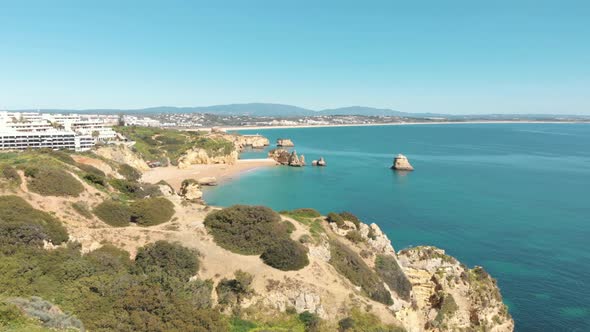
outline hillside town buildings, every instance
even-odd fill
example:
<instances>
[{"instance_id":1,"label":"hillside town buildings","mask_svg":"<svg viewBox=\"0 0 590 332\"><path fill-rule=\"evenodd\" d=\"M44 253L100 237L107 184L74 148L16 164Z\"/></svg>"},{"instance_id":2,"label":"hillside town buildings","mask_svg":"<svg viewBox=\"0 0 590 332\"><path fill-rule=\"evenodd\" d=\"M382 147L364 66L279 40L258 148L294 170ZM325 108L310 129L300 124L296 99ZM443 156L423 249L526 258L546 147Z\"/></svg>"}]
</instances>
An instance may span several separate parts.
<instances>
[{"instance_id":1,"label":"hillside town buildings","mask_svg":"<svg viewBox=\"0 0 590 332\"><path fill-rule=\"evenodd\" d=\"M108 115L55 114L35 112L16 112L0 111L0 150L20 150L41 148L62 149L68 149L78 151L85 151L90 149L98 143L112 141L117 137L117 133L112 129L112 125L117 124L118 116Z\"/></svg>"}]
</instances>

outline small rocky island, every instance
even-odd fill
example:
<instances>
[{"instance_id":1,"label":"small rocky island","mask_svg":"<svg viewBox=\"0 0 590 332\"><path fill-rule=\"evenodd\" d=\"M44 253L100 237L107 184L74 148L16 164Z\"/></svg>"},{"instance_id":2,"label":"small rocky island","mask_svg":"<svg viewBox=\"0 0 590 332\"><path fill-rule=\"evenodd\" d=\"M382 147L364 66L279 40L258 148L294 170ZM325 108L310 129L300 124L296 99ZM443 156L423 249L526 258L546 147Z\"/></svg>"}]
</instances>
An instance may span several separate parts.
<instances>
[{"instance_id":1,"label":"small rocky island","mask_svg":"<svg viewBox=\"0 0 590 332\"><path fill-rule=\"evenodd\" d=\"M278 139L277 140L277 147L293 147L295 146L291 139L285 138L280 138Z\"/></svg>"},{"instance_id":2,"label":"small rocky island","mask_svg":"<svg viewBox=\"0 0 590 332\"><path fill-rule=\"evenodd\" d=\"M284 149L278 148L280 149L274 149L268 152L268 157L274 159L277 163L281 165L285 165L294 167L298 167L305 166L305 158L303 154L297 155L297 151L290 152Z\"/></svg>"},{"instance_id":3,"label":"small rocky island","mask_svg":"<svg viewBox=\"0 0 590 332\"><path fill-rule=\"evenodd\" d=\"M313 160L312 162L312 166L327 166L327 164L323 157L319 157L321 158L318 160Z\"/></svg>"},{"instance_id":4,"label":"small rocky island","mask_svg":"<svg viewBox=\"0 0 590 332\"><path fill-rule=\"evenodd\" d=\"M393 164L391 167L391 169L403 171L413 171L414 169L412 165L409 162L408 158L402 154L398 154L395 158L394 156Z\"/></svg>"}]
</instances>

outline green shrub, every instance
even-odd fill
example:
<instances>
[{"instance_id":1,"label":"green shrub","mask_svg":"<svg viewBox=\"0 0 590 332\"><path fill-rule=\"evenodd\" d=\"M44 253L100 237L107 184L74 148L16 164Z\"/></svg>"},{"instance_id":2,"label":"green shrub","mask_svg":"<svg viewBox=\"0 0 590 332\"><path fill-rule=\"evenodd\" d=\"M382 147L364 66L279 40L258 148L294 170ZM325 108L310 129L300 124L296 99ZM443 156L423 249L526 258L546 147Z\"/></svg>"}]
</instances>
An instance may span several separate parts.
<instances>
[{"instance_id":1,"label":"green shrub","mask_svg":"<svg viewBox=\"0 0 590 332\"><path fill-rule=\"evenodd\" d=\"M410 293L412 288L411 284L393 256L387 255L377 255L375 262L375 269L377 273L389 287L390 289L394 291L403 299L407 301L410 300Z\"/></svg>"},{"instance_id":2,"label":"green shrub","mask_svg":"<svg viewBox=\"0 0 590 332\"><path fill-rule=\"evenodd\" d=\"M344 220L339 214L332 212L328 214L326 220L330 223L335 223L339 226L337 227L342 227L346 224L344 224Z\"/></svg>"},{"instance_id":3,"label":"green shrub","mask_svg":"<svg viewBox=\"0 0 590 332\"><path fill-rule=\"evenodd\" d=\"M120 202L107 200L103 202L96 206L93 212L101 220L109 225L116 227L124 227L129 225L131 218L132 213L130 207Z\"/></svg>"},{"instance_id":4,"label":"green shrub","mask_svg":"<svg viewBox=\"0 0 590 332\"><path fill-rule=\"evenodd\" d=\"M106 174L102 171L94 166L81 163L77 163L76 166L80 169L86 173L96 175L94 176L102 177L106 177Z\"/></svg>"},{"instance_id":5,"label":"green shrub","mask_svg":"<svg viewBox=\"0 0 590 332\"><path fill-rule=\"evenodd\" d=\"M236 253L250 255L258 255L262 254L269 244L279 238L287 236L285 229L278 224L281 220L279 215L269 208L260 206L253 206L236 205L210 213L205 219L205 225L209 230L213 236L217 244L224 248Z\"/></svg>"},{"instance_id":6,"label":"green shrub","mask_svg":"<svg viewBox=\"0 0 590 332\"><path fill-rule=\"evenodd\" d=\"M0 196L0 243L7 245L16 245L20 244L41 246L44 240L50 241L56 245L60 244L68 240L68 233L59 220L47 213L33 208L30 204L20 197L14 196Z\"/></svg>"},{"instance_id":7,"label":"green shrub","mask_svg":"<svg viewBox=\"0 0 590 332\"><path fill-rule=\"evenodd\" d=\"M154 269L158 269L169 275L179 278L179 279L187 281L198 272L199 264L196 251L189 249L178 244L162 241L158 241L154 243L146 245L138 250L135 260L136 265L146 273L153 271Z\"/></svg>"},{"instance_id":8,"label":"green shrub","mask_svg":"<svg viewBox=\"0 0 590 332\"><path fill-rule=\"evenodd\" d=\"M370 269L362 259L356 253L346 246L337 241L331 241L330 246L331 257L329 262L334 266L337 271L351 281L354 285L359 286L368 297L383 304L389 305L394 304L391 295L384 286L382 282L375 272Z\"/></svg>"},{"instance_id":9,"label":"green shrub","mask_svg":"<svg viewBox=\"0 0 590 332\"><path fill-rule=\"evenodd\" d=\"M92 265L97 273L104 272L124 271L132 266L132 262L130 258L129 252L118 248L110 244L106 244L101 247L86 254L85 257Z\"/></svg>"},{"instance_id":10,"label":"green shrub","mask_svg":"<svg viewBox=\"0 0 590 332\"><path fill-rule=\"evenodd\" d=\"M72 208L79 214L84 217L88 219L92 219L93 215L89 208L87 203L82 201L78 201L80 202L76 202L72 203Z\"/></svg>"},{"instance_id":11,"label":"green shrub","mask_svg":"<svg viewBox=\"0 0 590 332\"><path fill-rule=\"evenodd\" d=\"M33 192L43 195L50 196L77 196L84 191L83 185L73 176L68 172L62 169L41 166L39 167L30 167L26 168L25 173L29 178L28 181L28 189Z\"/></svg>"},{"instance_id":12,"label":"green shrub","mask_svg":"<svg viewBox=\"0 0 590 332\"><path fill-rule=\"evenodd\" d=\"M341 212L339 215L345 220L349 221L355 224L356 228L359 229L361 221L356 216L349 212L345 211L346 212Z\"/></svg>"},{"instance_id":13,"label":"green shrub","mask_svg":"<svg viewBox=\"0 0 590 332\"><path fill-rule=\"evenodd\" d=\"M317 218L321 216L321 215L317 210L310 208L301 208L299 209L292 210L290 211L286 211L285 215L286 214L306 218Z\"/></svg>"},{"instance_id":14,"label":"green shrub","mask_svg":"<svg viewBox=\"0 0 590 332\"><path fill-rule=\"evenodd\" d=\"M9 165L7 165L3 167L2 172L4 178L18 185L22 183L21 177L20 176L15 168Z\"/></svg>"},{"instance_id":15,"label":"green shrub","mask_svg":"<svg viewBox=\"0 0 590 332\"><path fill-rule=\"evenodd\" d=\"M283 225L287 233L289 234L293 233L296 229L294 225L290 221L286 220L284 222L283 220Z\"/></svg>"},{"instance_id":16,"label":"green shrub","mask_svg":"<svg viewBox=\"0 0 590 332\"><path fill-rule=\"evenodd\" d=\"M145 183L139 183L135 181L131 181L123 179L112 179L108 182L111 186L120 192L132 198L137 198L154 197L161 196L162 194L159 189L159 186Z\"/></svg>"},{"instance_id":17,"label":"green shrub","mask_svg":"<svg viewBox=\"0 0 590 332\"><path fill-rule=\"evenodd\" d=\"M107 183L107 180L103 177L90 173L88 173L83 175L83 178L93 184L99 185L104 187Z\"/></svg>"},{"instance_id":18,"label":"green shrub","mask_svg":"<svg viewBox=\"0 0 590 332\"><path fill-rule=\"evenodd\" d=\"M314 313L310 313L309 311L305 311L301 313L300 313L298 317L300 321L304 323L305 329L306 332L318 332L320 331L320 327L321 319L318 315Z\"/></svg>"},{"instance_id":19,"label":"green shrub","mask_svg":"<svg viewBox=\"0 0 590 332\"><path fill-rule=\"evenodd\" d=\"M136 201L130 204L131 214L131 221L143 226L151 226L160 224L169 221L175 213L173 203L167 199L162 197L155 197L151 198L147 198Z\"/></svg>"},{"instance_id":20,"label":"green shrub","mask_svg":"<svg viewBox=\"0 0 590 332\"><path fill-rule=\"evenodd\" d=\"M131 166L127 164L120 164L118 168L118 173L130 181L138 181L142 176L141 172L138 171L138 170Z\"/></svg>"},{"instance_id":21,"label":"green shrub","mask_svg":"<svg viewBox=\"0 0 590 332\"><path fill-rule=\"evenodd\" d=\"M265 264L280 270L287 271L298 270L308 265L309 261L305 247L289 238L282 238L271 243L267 249L263 253L261 257Z\"/></svg>"},{"instance_id":22,"label":"green shrub","mask_svg":"<svg viewBox=\"0 0 590 332\"><path fill-rule=\"evenodd\" d=\"M372 313L368 312L363 312L357 308L354 308L351 312L350 317L344 318L338 322L339 327L338 331L345 332L363 332L367 331L392 332L405 332L405 329L403 327L392 325L386 325L382 323L379 317Z\"/></svg>"},{"instance_id":23,"label":"green shrub","mask_svg":"<svg viewBox=\"0 0 590 332\"><path fill-rule=\"evenodd\" d=\"M350 232L349 230L345 237L352 242L356 244L362 242L366 240L362 237L362 236L359 231L355 230L351 230Z\"/></svg>"},{"instance_id":24,"label":"green shrub","mask_svg":"<svg viewBox=\"0 0 590 332\"><path fill-rule=\"evenodd\" d=\"M67 164L74 165L77 163L75 161L67 151L58 150L54 150L47 148L41 148L43 149L36 150L36 153L49 155L50 156L58 160Z\"/></svg>"},{"instance_id":25,"label":"green shrub","mask_svg":"<svg viewBox=\"0 0 590 332\"><path fill-rule=\"evenodd\" d=\"M229 279L223 278L218 284L216 288L216 292L218 296L218 303L223 306L239 304L241 303L243 299L250 297L253 293L251 286L254 277L249 273L238 270L234 274L235 279Z\"/></svg>"}]
</instances>

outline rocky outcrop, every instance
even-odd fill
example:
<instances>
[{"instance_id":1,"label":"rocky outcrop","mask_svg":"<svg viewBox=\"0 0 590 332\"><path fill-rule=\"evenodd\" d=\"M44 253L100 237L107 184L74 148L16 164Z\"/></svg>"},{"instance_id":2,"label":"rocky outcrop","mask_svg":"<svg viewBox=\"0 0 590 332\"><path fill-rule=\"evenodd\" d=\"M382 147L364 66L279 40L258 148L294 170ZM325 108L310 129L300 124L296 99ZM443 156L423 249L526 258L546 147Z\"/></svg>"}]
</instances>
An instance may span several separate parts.
<instances>
[{"instance_id":1,"label":"rocky outcrop","mask_svg":"<svg viewBox=\"0 0 590 332\"><path fill-rule=\"evenodd\" d=\"M200 186L216 186L217 184L217 179L214 177L202 177L204 178L199 178L197 181Z\"/></svg>"},{"instance_id":2,"label":"rocky outcrop","mask_svg":"<svg viewBox=\"0 0 590 332\"><path fill-rule=\"evenodd\" d=\"M182 198L188 201L193 202L199 202L202 198L203 194L197 181L193 179L187 179L182 182L179 194Z\"/></svg>"},{"instance_id":3,"label":"rocky outcrop","mask_svg":"<svg viewBox=\"0 0 590 332\"><path fill-rule=\"evenodd\" d=\"M110 145L104 146L97 148L94 152L98 155L104 158L109 159L122 164L127 164L139 170L145 171L149 169L149 167L145 161L130 149L127 145L120 144L118 145Z\"/></svg>"},{"instance_id":4,"label":"rocky outcrop","mask_svg":"<svg viewBox=\"0 0 590 332\"><path fill-rule=\"evenodd\" d=\"M414 170L413 166L409 163L409 161L407 157L401 154L399 154L393 159L393 164L391 168L395 170L406 171L412 171Z\"/></svg>"},{"instance_id":5,"label":"rocky outcrop","mask_svg":"<svg viewBox=\"0 0 590 332\"><path fill-rule=\"evenodd\" d=\"M291 153L284 149L274 149L268 152L268 157L274 159L278 164L296 167L300 167L305 165L305 159L304 155L297 155L296 151L291 152Z\"/></svg>"},{"instance_id":6,"label":"rocky outcrop","mask_svg":"<svg viewBox=\"0 0 590 332\"><path fill-rule=\"evenodd\" d=\"M415 315L409 314L410 308L406 308L395 314L407 326L417 325L417 318L427 331L473 330L496 331L513 331L514 323L504 304L495 280L480 267L469 269L454 258L445 254L445 250L426 246L403 250L398 253L398 259L401 267L413 286L413 297L416 304Z\"/></svg>"},{"instance_id":7,"label":"rocky outcrop","mask_svg":"<svg viewBox=\"0 0 590 332\"><path fill-rule=\"evenodd\" d=\"M291 139L285 138L281 138L277 139L277 146L280 147L293 147L295 146Z\"/></svg>"},{"instance_id":8,"label":"rocky outcrop","mask_svg":"<svg viewBox=\"0 0 590 332\"><path fill-rule=\"evenodd\" d=\"M327 164L323 157L319 157L321 158L318 160L313 160L312 162L312 166L327 166Z\"/></svg>"},{"instance_id":9,"label":"rocky outcrop","mask_svg":"<svg viewBox=\"0 0 590 332\"><path fill-rule=\"evenodd\" d=\"M306 284L294 279L286 278L283 282L276 280L267 280L267 293L263 295L263 303L284 313L289 308L294 308L297 313L301 313L305 311L316 314L322 318L326 318L326 313L321 302L321 297L317 290L311 285Z\"/></svg>"},{"instance_id":10,"label":"rocky outcrop","mask_svg":"<svg viewBox=\"0 0 590 332\"><path fill-rule=\"evenodd\" d=\"M214 156L210 156L205 149L199 148L193 148L187 152L182 156L178 160L178 168L184 169L190 167L190 165L199 164L235 164L238 159L238 151L232 151L229 155Z\"/></svg>"},{"instance_id":11,"label":"rocky outcrop","mask_svg":"<svg viewBox=\"0 0 590 332\"><path fill-rule=\"evenodd\" d=\"M263 148L270 145L270 141L266 137L257 134L253 135L247 135L233 134L217 131L209 134L207 137L212 138L223 139L232 142L237 150L240 151L247 147L256 148Z\"/></svg>"},{"instance_id":12,"label":"rocky outcrop","mask_svg":"<svg viewBox=\"0 0 590 332\"><path fill-rule=\"evenodd\" d=\"M296 152L297 151L293 151L290 155L288 162L288 165L294 167L300 167L305 165L305 160L303 155L302 155L299 157Z\"/></svg>"}]
</instances>

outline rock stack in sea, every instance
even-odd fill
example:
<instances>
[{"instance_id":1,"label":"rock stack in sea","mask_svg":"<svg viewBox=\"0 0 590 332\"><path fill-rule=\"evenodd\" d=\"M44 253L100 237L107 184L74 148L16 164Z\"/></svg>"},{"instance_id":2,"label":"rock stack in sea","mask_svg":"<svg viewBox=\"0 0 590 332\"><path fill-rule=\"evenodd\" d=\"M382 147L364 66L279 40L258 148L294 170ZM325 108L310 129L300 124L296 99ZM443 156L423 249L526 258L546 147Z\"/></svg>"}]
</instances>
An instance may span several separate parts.
<instances>
[{"instance_id":1,"label":"rock stack in sea","mask_svg":"<svg viewBox=\"0 0 590 332\"><path fill-rule=\"evenodd\" d=\"M292 139L280 138L278 139L277 140L277 146L280 147L294 147L294 143L290 140Z\"/></svg>"},{"instance_id":2,"label":"rock stack in sea","mask_svg":"<svg viewBox=\"0 0 590 332\"><path fill-rule=\"evenodd\" d=\"M406 171L413 171L414 169L412 165L409 162L408 158L402 154L398 154L394 159L391 168L395 170Z\"/></svg>"},{"instance_id":3,"label":"rock stack in sea","mask_svg":"<svg viewBox=\"0 0 590 332\"><path fill-rule=\"evenodd\" d=\"M297 167L305 166L305 159L304 155L297 155L296 151L291 152L291 153L284 149L275 149L268 152L268 157L274 159L278 163L282 165Z\"/></svg>"},{"instance_id":4,"label":"rock stack in sea","mask_svg":"<svg viewBox=\"0 0 590 332\"><path fill-rule=\"evenodd\" d=\"M304 156L298 157L296 151L293 151L290 156L288 163L289 166L296 167L300 167L305 165L305 163Z\"/></svg>"},{"instance_id":5,"label":"rock stack in sea","mask_svg":"<svg viewBox=\"0 0 590 332\"><path fill-rule=\"evenodd\" d=\"M327 164L323 157L319 157L321 158L318 160L313 160L312 162L312 166L327 166Z\"/></svg>"}]
</instances>

